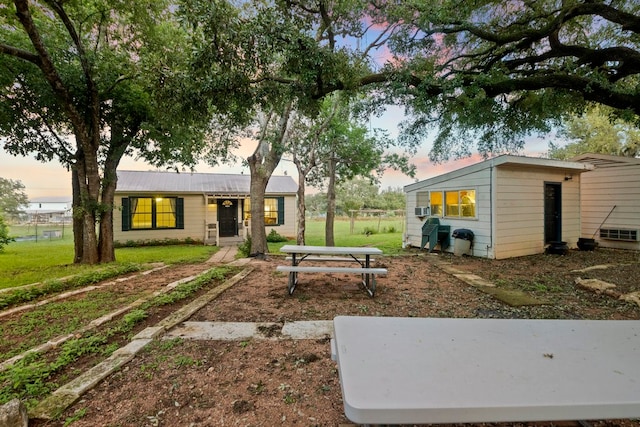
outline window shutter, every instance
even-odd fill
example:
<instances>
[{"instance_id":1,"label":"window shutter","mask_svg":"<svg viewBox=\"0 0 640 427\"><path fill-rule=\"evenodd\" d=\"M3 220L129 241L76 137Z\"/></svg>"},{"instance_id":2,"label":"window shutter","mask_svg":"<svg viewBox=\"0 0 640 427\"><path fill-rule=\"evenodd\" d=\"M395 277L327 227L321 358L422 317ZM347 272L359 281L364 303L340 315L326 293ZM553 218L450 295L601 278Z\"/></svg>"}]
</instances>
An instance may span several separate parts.
<instances>
[{"instance_id":1,"label":"window shutter","mask_svg":"<svg viewBox=\"0 0 640 427\"><path fill-rule=\"evenodd\" d=\"M277 199L278 213L278 225L282 225L285 223L284 219L285 215L284 202L284 197L278 197Z\"/></svg>"},{"instance_id":2,"label":"window shutter","mask_svg":"<svg viewBox=\"0 0 640 427\"><path fill-rule=\"evenodd\" d=\"M177 198L176 201L176 228L180 229L184 229L184 198Z\"/></svg>"},{"instance_id":3,"label":"window shutter","mask_svg":"<svg viewBox=\"0 0 640 427\"><path fill-rule=\"evenodd\" d=\"M122 200L122 231L129 231L131 227L130 220L131 220L130 209L130 201L128 197L123 197Z\"/></svg>"}]
</instances>

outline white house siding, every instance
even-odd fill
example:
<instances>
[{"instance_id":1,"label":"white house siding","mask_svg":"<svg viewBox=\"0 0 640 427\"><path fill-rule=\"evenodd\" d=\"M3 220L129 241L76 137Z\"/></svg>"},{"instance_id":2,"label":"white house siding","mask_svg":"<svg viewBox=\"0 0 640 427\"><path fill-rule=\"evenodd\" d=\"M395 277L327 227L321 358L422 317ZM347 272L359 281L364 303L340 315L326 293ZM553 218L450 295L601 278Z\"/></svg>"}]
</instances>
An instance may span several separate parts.
<instances>
[{"instance_id":1,"label":"white house siding","mask_svg":"<svg viewBox=\"0 0 640 427\"><path fill-rule=\"evenodd\" d=\"M291 238L295 238L297 233L296 220L296 197L289 195L284 195L284 214L285 212L284 224L278 226L266 228L266 234L270 233L271 229L275 229L278 234Z\"/></svg>"},{"instance_id":2,"label":"white house siding","mask_svg":"<svg viewBox=\"0 0 640 427\"><path fill-rule=\"evenodd\" d=\"M129 196L140 197L141 193L131 194L124 194L120 193L115 199L114 222L113 226L114 232L114 241L121 243L129 241L149 241L169 239L173 239L184 240L188 238L198 241L204 241L206 223L205 218L206 202L205 197L201 194L196 195L182 194L172 194L164 193L162 197L180 197L184 199L184 229L174 229L136 230L122 231L122 199Z\"/></svg>"},{"instance_id":3,"label":"white house siding","mask_svg":"<svg viewBox=\"0 0 640 427\"><path fill-rule=\"evenodd\" d=\"M565 172L550 169L515 166L501 166L495 168L495 207L494 236L495 258L500 259L542 253L545 245L544 238L544 186L545 182L561 183L562 217L562 239L571 247L575 247L579 236L580 212L579 202L580 198L579 186L580 174L574 174L571 180L565 181Z\"/></svg>"},{"instance_id":4,"label":"white house siding","mask_svg":"<svg viewBox=\"0 0 640 427\"><path fill-rule=\"evenodd\" d=\"M640 163L615 162L617 163L597 165L595 169L582 175L582 197L581 201L582 217L582 232L581 237L595 238L600 246L614 248L640 250L640 242L629 242L613 240L600 239L599 234L600 225L604 222L601 228L610 229L619 229L638 230L637 233L640 237Z\"/></svg>"},{"instance_id":5,"label":"white house siding","mask_svg":"<svg viewBox=\"0 0 640 427\"><path fill-rule=\"evenodd\" d=\"M465 219L446 217L439 217L441 225L449 225L452 231L463 228L471 230L474 234L472 252L473 256L492 257L492 248L490 244L491 226L491 198L490 189L491 171L488 167L482 170L463 173L445 180L436 178L430 179L408 186L406 191L407 221L405 245L416 247L420 247L422 239L422 226L427 218L420 218L414 215L414 208L423 205L424 200L419 200L419 193L430 191L465 190L476 190L476 219ZM444 250L447 252L453 252L455 239L451 238L449 247Z\"/></svg>"}]
</instances>

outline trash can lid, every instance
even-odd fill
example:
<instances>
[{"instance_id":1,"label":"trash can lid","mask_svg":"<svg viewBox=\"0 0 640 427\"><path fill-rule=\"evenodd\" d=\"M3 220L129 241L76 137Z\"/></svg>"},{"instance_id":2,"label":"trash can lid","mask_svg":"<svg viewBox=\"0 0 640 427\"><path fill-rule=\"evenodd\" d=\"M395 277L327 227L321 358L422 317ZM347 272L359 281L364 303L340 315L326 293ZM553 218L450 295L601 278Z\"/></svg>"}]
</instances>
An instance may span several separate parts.
<instances>
[{"instance_id":1,"label":"trash can lid","mask_svg":"<svg viewBox=\"0 0 640 427\"><path fill-rule=\"evenodd\" d=\"M474 233L470 230L468 229L457 229L453 231L452 236L452 237L472 241L474 237Z\"/></svg>"}]
</instances>

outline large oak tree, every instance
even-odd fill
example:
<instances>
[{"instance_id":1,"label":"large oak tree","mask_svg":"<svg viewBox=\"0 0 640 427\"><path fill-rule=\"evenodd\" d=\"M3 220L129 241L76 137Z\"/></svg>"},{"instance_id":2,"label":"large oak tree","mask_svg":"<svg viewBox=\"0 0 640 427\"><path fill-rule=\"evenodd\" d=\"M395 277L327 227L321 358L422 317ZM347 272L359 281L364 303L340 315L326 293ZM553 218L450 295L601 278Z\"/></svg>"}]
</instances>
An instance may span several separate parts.
<instances>
[{"instance_id":1,"label":"large oak tree","mask_svg":"<svg viewBox=\"0 0 640 427\"><path fill-rule=\"evenodd\" d=\"M113 241L114 192L116 187L116 170L123 156L137 154L158 165L173 161L189 164L195 162L192 154L199 151L202 133L201 127L193 126L193 118L176 114L175 104L158 104L163 86L176 79L185 51L183 34L173 17L167 2L155 0L133 1L79 1L46 0L42 2L15 0L0 5L0 134L4 139L4 149L15 155L32 155L44 162L55 158L72 172L75 262L84 263L108 262L115 260Z\"/></svg>"},{"instance_id":2,"label":"large oak tree","mask_svg":"<svg viewBox=\"0 0 640 427\"><path fill-rule=\"evenodd\" d=\"M436 159L468 154L473 141L477 141L479 151L488 153L522 146L525 136L532 130L547 131L565 115L580 112L589 101L606 105L628 120L640 122L640 3L636 1L598 0L474 1L439 0L427 2L382 3L377 10L402 28L391 45L396 58L379 77L387 83L391 100L405 102L410 106L414 119L405 126L405 138L424 138L431 126L440 130L431 154Z\"/></svg>"}]
</instances>

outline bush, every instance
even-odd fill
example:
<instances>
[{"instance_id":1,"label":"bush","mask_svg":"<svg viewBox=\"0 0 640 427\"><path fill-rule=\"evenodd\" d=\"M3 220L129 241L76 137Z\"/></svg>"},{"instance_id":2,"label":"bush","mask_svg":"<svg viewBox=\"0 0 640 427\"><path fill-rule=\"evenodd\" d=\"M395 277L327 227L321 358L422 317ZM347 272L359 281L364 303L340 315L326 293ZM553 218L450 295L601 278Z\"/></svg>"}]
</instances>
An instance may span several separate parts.
<instances>
[{"instance_id":1,"label":"bush","mask_svg":"<svg viewBox=\"0 0 640 427\"><path fill-rule=\"evenodd\" d=\"M282 242L286 242L288 239L285 237L279 234L274 230L276 229L272 229L270 233L267 236L267 242L274 243Z\"/></svg>"},{"instance_id":2,"label":"bush","mask_svg":"<svg viewBox=\"0 0 640 427\"><path fill-rule=\"evenodd\" d=\"M9 236L9 229L7 224L6 224L2 215L0 215L0 252L4 251L4 246L8 245L11 241L12 242L16 240L10 237Z\"/></svg>"},{"instance_id":3,"label":"bush","mask_svg":"<svg viewBox=\"0 0 640 427\"><path fill-rule=\"evenodd\" d=\"M365 227L363 231L363 235L364 234L368 236L377 233L377 230L371 227Z\"/></svg>"},{"instance_id":4,"label":"bush","mask_svg":"<svg viewBox=\"0 0 640 427\"><path fill-rule=\"evenodd\" d=\"M238 253L241 254L244 258L249 257L251 248L251 236L249 235L244 241L243 243L238 246Z\"/></svg>"},{"instance_id":5,"label":"bush","mask_svg":"<svg viewBox=\"0 0 640 427\"><path fill-rule=\"evenodd\" d=\"M172 238L158 239L138 240L136 241L132 240L128 240L124 242L114 241L114 248L131 247L137 247L160 246L183 245L201 245L204 243L201 241L195 240L190 237L186 237L185 239L170 239Z\"/></svg>"}]
</instances>

